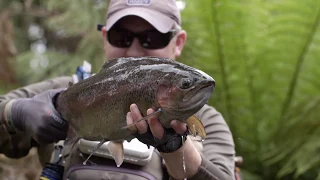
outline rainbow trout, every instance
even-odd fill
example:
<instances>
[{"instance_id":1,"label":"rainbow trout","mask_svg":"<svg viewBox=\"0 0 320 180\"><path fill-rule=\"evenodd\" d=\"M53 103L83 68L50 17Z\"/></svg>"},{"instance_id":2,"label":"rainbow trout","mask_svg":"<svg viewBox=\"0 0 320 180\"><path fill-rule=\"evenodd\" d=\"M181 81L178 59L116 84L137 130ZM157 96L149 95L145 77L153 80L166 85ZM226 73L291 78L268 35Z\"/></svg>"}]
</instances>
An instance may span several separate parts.
<instances>
[{"instance_id":1,"label":"rainbow trout","mask_svg":"<svg viewBox=\"0 0 320 180\"><path fill-rule=\"evenodd\" d=\"M192 134L197 134L204 138L205 134L204 128L200 120L192 116L198 111L207 103L213 91L215 84L215 80L205 73L199 70L170 59L151 57L145 57L133 58L129 58L120 58L107 61L99 72L93 76L72 85L58 96L56 103L57 110L65 120L69 121L69 129L68 138L73 137L82 138L88 140L101 141L98 146L102 145L106 141L111 141L109 150L114 156L116 163L121 165L123 158L123 153L122 140L128 140L129 141L134 138L126 123L126 116L130 106L133 102L138 105L142 115L146 117L146 112L148 108L154 108L159 115L159 121L164 127L169 128L171 120L178 120L187 123Z\"/></svg>"}]
</instances>

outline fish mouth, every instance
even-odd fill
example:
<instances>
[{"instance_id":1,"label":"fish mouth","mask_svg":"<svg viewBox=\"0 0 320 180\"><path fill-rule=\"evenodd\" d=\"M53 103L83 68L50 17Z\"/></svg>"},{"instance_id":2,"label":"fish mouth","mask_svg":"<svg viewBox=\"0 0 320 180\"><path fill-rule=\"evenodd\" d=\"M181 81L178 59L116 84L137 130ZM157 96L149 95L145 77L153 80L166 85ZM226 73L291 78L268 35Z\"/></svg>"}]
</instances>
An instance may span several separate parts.
<instances>
[{"instance_id":1,"label":"fish mouth","mask_svg":"<svg viewBox=\"0 0 320 180\"><path fill-rule=\"evenodd\" d=\"M202 99L192 102L192 105L186 106L186 107L181 109L181 111L186 112L191 112L196 113L192 111L196 110L194 109L200 110L200 107L201 109L204 105L205 104L206 104L209 98L205 96L206 97L202 97Z\"/></svg>"},{"instance_id":2,"label":"fish mouth","mask_svg":"<svg viewBox=\"0 0 320 180\"><path fill-rule=\"evenodd\" d=\"M212 94L215 86L214 82L210 81L202 83L202 86L198 86L198 87L191 90L185 95L182 102L179 106L179 111L182 112L187 115L193 114L200 110L208 101Z\"/></svg>"},{"instance_id":3,"label":"fish mouth","mask_svg":"<svg viewBox=\"0 0 320 180\"><path fill-rule=\"evenodd\" d=\"M200 86L199 84L190 88L188 92L184 95L183 100L184 102L187 101L191 100L192 98L197 99L201 98L199 97L197 97L203 95L205 99L207 96L211 96L212 93L214 89L215 85L215 81L209 80L206 81L202 81Z\"/></svg>"},{"instance_id":4,"label":"fish mouth","mask_svg":"<svg viewBox=\"0 0 320 180\"><path fill-rule=\"evenodd\" d=\"M195 93L193 93L194 97L193 95L188 101L181 102L183 103L177 106L179 107L171 108L170 112L171 111L175 112L172 114L178 115L176 114L180 115L174 119L177 119L183 121L184 121L189 117L197 112L206 104L207 104L210 97L213 91L214 85L208 85L208 86L200 88L195 95Z\"/></svg>"}]
</instances>

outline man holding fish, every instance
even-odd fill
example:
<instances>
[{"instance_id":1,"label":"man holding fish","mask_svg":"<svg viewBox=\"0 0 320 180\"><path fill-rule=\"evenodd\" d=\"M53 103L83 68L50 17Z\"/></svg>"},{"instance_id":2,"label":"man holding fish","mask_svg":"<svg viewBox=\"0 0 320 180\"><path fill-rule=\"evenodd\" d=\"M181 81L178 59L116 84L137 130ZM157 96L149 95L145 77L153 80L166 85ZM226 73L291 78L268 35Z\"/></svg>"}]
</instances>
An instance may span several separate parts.
<instances>
[{"instance_id":1,"label":"man holding fish","mask_svg":"<svg viewBox=\"0 0 320 180\"><path fill-rule=\"evenodd\" d=\"M181 29L181 18L175 0L110 0L108 11L106 25L99 28L102 33L107 62L97 74L85 80L75 83L69 87L72 77L61 77L20 88L0 97L1 128L0 152L10 157L18 158L26 155L32 146L37 145L41 162L49 161L54 141L67 140L62 154L63 160L62 164L65 168L65 175L72 179L85 179L89 173L90 179L101 178L101 174L110 179L111 174L117 174L118 178L142 179L134 176L125 176L134 170L148 174L145 179L165 179L167 171L171 179L234 179L234 144L230 130L222 116L214 108L204 104L211 95L214 84L213 79L201 71L188 67L172 60L181 55L187 36L186 32ZM144 143L156 147L151 159L146 165L141 166L123 162L123 140L130 140L135 137ZM89 157L81 152L81 144L77 143L80 137L89 140L99 140L103 143L110 140L108 149L113 156L120 170L109 170L101 173L107 166L114 165L114 161L106 158L92 156L91 165L81 165ZM197 133L206 139L200 143L185 135L189 131L193 134ZM122 128L116 127L111 119L115 116L119 117L123 115L124 119ZM143 96L153 97L146 100L151 103L140 102ZM128 91L128 87L131 91L119 98L118 94L123 91ZM78 167L76 171L69 172L73 167ZM186 108L183 102L190 102ZM129 107L122 107L125 103Z\"/></svg>"}]
</instances>

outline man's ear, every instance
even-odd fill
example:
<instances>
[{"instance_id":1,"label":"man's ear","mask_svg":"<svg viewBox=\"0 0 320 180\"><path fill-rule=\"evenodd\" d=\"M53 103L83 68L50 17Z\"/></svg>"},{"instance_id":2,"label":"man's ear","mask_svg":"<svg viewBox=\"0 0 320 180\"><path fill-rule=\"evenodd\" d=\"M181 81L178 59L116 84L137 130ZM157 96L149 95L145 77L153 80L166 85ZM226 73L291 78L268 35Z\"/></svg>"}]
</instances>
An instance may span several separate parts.
<instances>
[{"instance_id":1,"label":"man's ear","mask_svg":"<svg viewBox=\"0 0 320 180\"><path fill-rule=\"evenodd\" d=\"M175 50L175 56L178 57L181 55L183 49L187 39L187 33L183 30L181 30L177 35Z\"/></svg>"}]
</instances>

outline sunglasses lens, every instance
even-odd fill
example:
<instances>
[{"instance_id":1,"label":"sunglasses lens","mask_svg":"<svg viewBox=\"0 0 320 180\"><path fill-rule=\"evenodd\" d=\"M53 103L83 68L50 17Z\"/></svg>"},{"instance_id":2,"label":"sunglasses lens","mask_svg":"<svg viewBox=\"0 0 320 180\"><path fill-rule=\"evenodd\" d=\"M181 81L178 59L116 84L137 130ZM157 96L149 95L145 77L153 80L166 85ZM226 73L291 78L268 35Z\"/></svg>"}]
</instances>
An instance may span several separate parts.
<instances>
[{"instance_id":1,"label":"sunglasses lens","mask_svg":"<svg viewBox=\"0 0 320 180\"><path fill-rule=\"evenodd\" d=\"M164 34L157 31L146 31L148 32L144 32L139 35L139 39L142 47L146 48L147 49L161 49L167 46L169 43L171 39L171 32Z\"/></svg>"},{"instance_id":2,"label":"sunglasses lens","mask_svg":"<svg viewBox=\"0 0 320 180\"><path fill-rule=\"evenodd\" d=\"M133 40L133 34L128 31L127 31L120 29L110 29L107 33L107 38L110 44L117 47L124 48L130 47Z\"/></svg>"},{"instance_id":3,"label":"sunglasses lens","mask_svg":"<svg viewBox=\"0 0 320 180\"><path fill-rule=\"evenodd\" d=\"M117 28L111 28L107 33L107 38L110 44L116 47L122 48L126 48L130 47L132 43L134 38L137 37L142 47L146 49L161 49L167 46L169 43L172 37L172 32L169 32L164 34L156 30L146 31L138 33L134 33L125 29Z\"/></svg>"}]
</instances>

